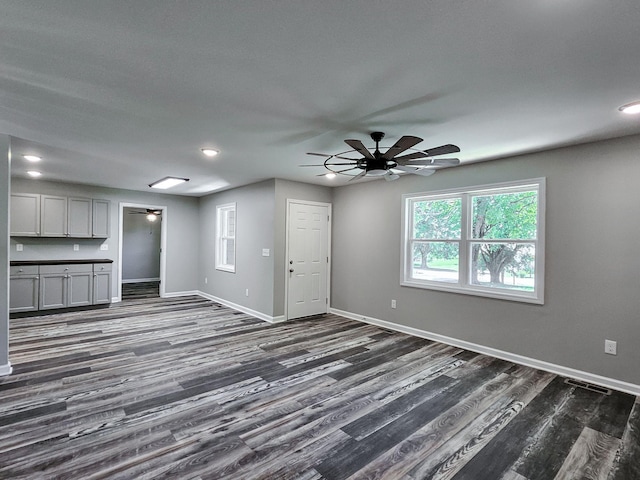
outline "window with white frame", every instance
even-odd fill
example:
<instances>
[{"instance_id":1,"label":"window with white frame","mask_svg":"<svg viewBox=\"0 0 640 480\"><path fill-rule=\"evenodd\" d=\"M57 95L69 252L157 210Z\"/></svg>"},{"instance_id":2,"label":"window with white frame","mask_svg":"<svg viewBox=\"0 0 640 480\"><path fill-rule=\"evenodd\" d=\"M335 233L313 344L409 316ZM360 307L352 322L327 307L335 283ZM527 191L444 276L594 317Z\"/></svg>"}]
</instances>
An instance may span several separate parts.
<instances>
[{"instance_id":1,"label":"window with white frame","mask_svg":"<svg viewBox=\"0 0 640 480\"><path fill-rule=\"evenodd\" d=\"M545 187L544 179L521 181L430 193L408 194L403 196L404 223L402 285L543 304L544 300L544 209Z\"/></svg>"},{"instance_id":2,"label":"window with white frame","mask_svg":"<svg viewBox=\"0 0 640 480\"><path fill-rule=\"evenodd\" d=\"M236 218L236 203L223 204L216 207L216 216L217 220L216 227L216 269L231 272L235 272Z\"/></svg>"}]
</instances>

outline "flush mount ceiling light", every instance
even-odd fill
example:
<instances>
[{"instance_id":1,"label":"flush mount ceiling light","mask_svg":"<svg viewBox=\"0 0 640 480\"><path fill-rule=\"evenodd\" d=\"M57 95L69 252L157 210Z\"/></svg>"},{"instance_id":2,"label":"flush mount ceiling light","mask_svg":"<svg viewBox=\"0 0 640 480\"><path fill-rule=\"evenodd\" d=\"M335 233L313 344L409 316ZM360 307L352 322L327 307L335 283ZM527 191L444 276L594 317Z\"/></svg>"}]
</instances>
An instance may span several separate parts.
<instances>
[{"instance_id":1,"label":"flush mount ceiling light","mask_svg":"<svg viewBox=\"0 0 640 480\"><path fill-rule=\"evenodd\" d=\"M170 177L166 177L151 184L149 184L149 187L159 189L168 189L185 182L190 180L186 178Z\"/></svg>"},{"instance_id":2,"label":"flush mount ceiling light","mask_svg":"<svg viewBox=\"0 0 640 480\"><path fill-rule=\"evenodd\" d=\"M42 160L42 158L38 156L34 155L30 155L26 154L28 155L23 155L23 158L28 161L33 162L38 162Z\"/></svg>"},{"instance_id":3,"label":"flush mount ceiling light","mask_svg":"<svg viewBox=\"0 0 640 480\"><path fill-rule=\"evenodd\" d=\"M620 107L619 106L619 111L626 114L640 114L640 100L639 102L635 102L624 105Z\"/></svg>"},{"instance_id":4,"label":"flush mount ceiling light","mask_svg":"<svg viewBox=\"0 0 640 480\"><path fill-rule=\"evenodd\" d=\"M201 151L204 155L210 157L214 157L219 154L219 151L215 149L209 148L202 148Z\"/></svg>"},{"instance_id":5,"label":"flush mount ceiling light","mask_svg":"<svg viewBox=\"0 0 640 480\"><path fill-rule=\"evenodd\" d=\"M32 177L37 178L35 177L39 177L43 174L41 172L37 171L30 170L32 171L27 171L27 174Z\"/></svg>"}]
</instances>

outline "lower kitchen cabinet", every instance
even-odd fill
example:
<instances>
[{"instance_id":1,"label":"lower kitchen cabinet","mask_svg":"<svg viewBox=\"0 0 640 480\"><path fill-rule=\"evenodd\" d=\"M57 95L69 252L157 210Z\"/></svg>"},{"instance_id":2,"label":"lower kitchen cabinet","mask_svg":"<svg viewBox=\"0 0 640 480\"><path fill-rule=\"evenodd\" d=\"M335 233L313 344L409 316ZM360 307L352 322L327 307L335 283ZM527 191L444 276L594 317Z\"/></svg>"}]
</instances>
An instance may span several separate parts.
<instances>
[{"instance_id":1,"label":"lower kitchen cabinet","mask_svg":"<svg viewBox=\"0 0 640 480\"><path fill-rule=\"evenodd\" d=\"M106 304L111 303L111 263L77 263L75 264L51 264L20 266L11 266L10 277L10 312L12 313Z\"/></svg>"},{"instance_id":2,"label":"lower kitchen cabinet","mask_svg":"<svg viewBox=\"0 0 640 480\"><path fill-rule=\"evenodd\" d=\"M10 312L22 312L37 311L39 307L39 271L38 266L21 266L17 267L10 267Z\"/></svg>"}]
</instances>

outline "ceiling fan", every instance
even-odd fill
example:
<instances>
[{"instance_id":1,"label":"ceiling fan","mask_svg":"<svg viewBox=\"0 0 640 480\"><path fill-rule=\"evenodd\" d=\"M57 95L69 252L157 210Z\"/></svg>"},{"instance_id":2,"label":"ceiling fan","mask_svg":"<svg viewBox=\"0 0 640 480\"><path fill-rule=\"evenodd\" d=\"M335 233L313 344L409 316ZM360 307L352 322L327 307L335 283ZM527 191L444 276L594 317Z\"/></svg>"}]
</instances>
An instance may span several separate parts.
<instances>
[{"instance_id":1,"label":"ceiling fan","mask_svg":"<svg viewBox=\"0 0 640 480\"><path fill-rule=\"evenodd\" d=\"M376 145L373 152L365 146L360 140L348 139L344 142L353 149L333 155L309 152L308 155L327 157L323 164L301 165L302 166L324 166L330 173L347 175L353 177L348 181L354 181L366 176L383 176L387 182L399 178L399 173L403 172L427 176L431 175L436 172L433 167L456 166L461 162L456 158L446 158L434 159L435 156L459 152L461 151L456 145L448 144L426 150L420 150L413 147L424 140L414 136L403 136L384 153L380 152L379 143L385 135L383 132L372 132L370 136ZM362 158L351 158L342 156L358 151ZM405 155L397 156L409 149L413 152Z\"/></svg>"},{"instance_id":2,"label":"ceiling fan","mask_svg":"<svg viewBox=\"0 0 640 480\"><path fill-rule=\"evenodd\" d=\"M145 209L147 210L134 211L130 211L127 213L131 214L135 214L146 215L146 219L151 222L155 222L158 218L161 218L162 212L162 210L156 209Z\"/></svg>"}]
</instances>

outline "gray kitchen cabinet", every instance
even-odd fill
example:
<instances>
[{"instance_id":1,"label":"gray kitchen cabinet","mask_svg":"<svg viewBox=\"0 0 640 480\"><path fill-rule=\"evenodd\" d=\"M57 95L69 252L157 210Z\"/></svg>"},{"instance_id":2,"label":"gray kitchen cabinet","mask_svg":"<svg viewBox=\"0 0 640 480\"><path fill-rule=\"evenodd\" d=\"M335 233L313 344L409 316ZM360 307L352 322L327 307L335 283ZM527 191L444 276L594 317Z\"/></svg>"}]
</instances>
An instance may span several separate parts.
<instances>
[{"instance_id":1,"label":"gray kitchen cabinet","mask_svg":"<svg viewBox=\"0 0 640 480\"><path fill-rule=\"evenodd\" d=\"M38 310L39 304L38 294L39 290L39 269L37 265L35 266L28 266L10 267L10 312L26 312Z\"/></svg>"},{"instance_id":2,"label":"gray kitchen cabinet","mask_svg":"<svg viewBox=\"0 0 640 480\"><path fill-rule=\"evenodd\" d=\"M93 207L93 217L92 236L95 238L108 238L110 235L110 208L111 202L108 200L93 199L92 203Z\"/></svg>"},{"instance_id":3,"label":"gray kitchen cabinet","mask_svg":"<svg viewBox=\"0 0 640 480\"><path fill-rule=\"evenodd\" d=\"M67 221L68 217L67 202L67 197L45 195L41 195L41 221L40 236L49 237L63 237L67 236Z\"/></svg>"},{"instance_id":4,"label":"gray kitchen cabinet","mask_svg":"<svg viewBox=\"0 0 640 480\"><path fill-rule=\"evenodd\" d=\"M40 310L63 308L67 306L67 279L68 265L40 265L40 272L39 307Z\"/></svg>"},{"instance_id":5,"label":"gray kitchen cabinet","mask_svg":"<svg viewBox=\"0 0 640 480\"><path fill-rule=\"evenodd\" d=\"M112 265L109 263L101 263L97 264L93 264L93 304L106 304L111 302L111 277Z\"/></svg>"},{"instance_id":6,"label":"gray kitchen cabinet","mask_svg":"<svg viewBox=\"0 0 640 480\"><path fill-rule=\"evenodd\" d=\"M70 237L85 238L92 238L93 219L93 201L89 198L83 198L69 197L67 205L68 209L67 232Z\"/></svg>"},{"instance_id":7,"label":"gray kitchen cabinet","mask_svg":"<svg viewBox=\"0 0 640 480\"><path fill-rule=\"evenodd\" d=\"M10 208L10 236L23 236L27 237L40 235L40 220L41 216L40 207L40 194L24 194L12 194L10 199L11 203Z\"/></svg>"},{"instance_id":8,"label":"gray kitchen cabinet","mask_svg":"<svg viewBox=\"0 0 640 480\"><path fill-rule=\"evenodd\" d=\"M93 305L93 268L92 264L83 264L81 265L70 265L67 276L67 306L72 307Z\"/></svg>"}]
</instances>

